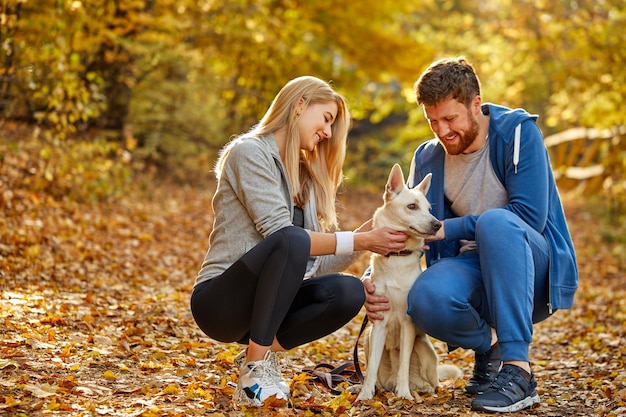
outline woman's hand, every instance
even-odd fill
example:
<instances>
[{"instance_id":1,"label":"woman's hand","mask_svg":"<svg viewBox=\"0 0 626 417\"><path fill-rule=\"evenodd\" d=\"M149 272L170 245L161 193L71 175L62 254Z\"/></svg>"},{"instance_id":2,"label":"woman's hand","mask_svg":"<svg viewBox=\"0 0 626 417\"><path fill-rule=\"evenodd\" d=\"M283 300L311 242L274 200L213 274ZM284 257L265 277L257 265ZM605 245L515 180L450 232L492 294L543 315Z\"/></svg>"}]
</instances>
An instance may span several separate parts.
<instances>
[{"instance_id":1,"label":"woman's hand","mask_svg":"<svg viewBox=\"0 0 626 417\"><path fill-rule=\"evenodd\" d=\"M381 320L385 317L379 312L385 311L390 309L389 302L386 296L380 295L375 295L375 286L372 281L368 278L363 280L363 284L365 289L366 300L364 306L365 306L368 318L372 321Z\"/></svg>"},{"instance_id":2,"label":"woman's hand","mask_svg":"<svg viewBox=\"0 0 626 417\"><path fill-rule=\"evenodd\" d=\"M368 231L359 232L355 232L354 251L367 250L382 255L386 255L391 252L395 252L400 251L405 248L405 243L408 238L408 234L386 227L379 228L374 228Z\"/></svg>"}]
</instances>

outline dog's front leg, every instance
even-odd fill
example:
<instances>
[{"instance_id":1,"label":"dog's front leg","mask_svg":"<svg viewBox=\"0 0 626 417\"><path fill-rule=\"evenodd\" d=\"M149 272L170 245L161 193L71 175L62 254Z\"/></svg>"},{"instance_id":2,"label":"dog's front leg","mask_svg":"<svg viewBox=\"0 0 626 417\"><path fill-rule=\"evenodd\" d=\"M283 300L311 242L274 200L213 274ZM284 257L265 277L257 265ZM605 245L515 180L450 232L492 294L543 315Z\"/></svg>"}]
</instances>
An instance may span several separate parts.
<instances>
[{"instance_id":1,"label":"dog's front leg","mask_svg":"<svg viewBox=\"0 0 626 417\"><path fill-rule=\"evenodd\" d=\"M410 361L413 350L413 346L415 341L416 333L415 327L411 324L411 320L408 316L402 322L400 330L400 355L397 379L396 396L410 400L414 400L410 390L409 385Z\"/></svg>"},{"instance_id":2,"label":"dog's front leg","mask_svg":"<svg viewBox=\"0 0 626 417\"><path fill-rule=\"evenodd\" d=\"M369 357L368 357L366 374L364 382L356 401L362 401L371 399L374 396L378 372L386 338L386 332L387 318L374 322L372 330L370 334L369 347Z\"/></svg>"}]
</instances>

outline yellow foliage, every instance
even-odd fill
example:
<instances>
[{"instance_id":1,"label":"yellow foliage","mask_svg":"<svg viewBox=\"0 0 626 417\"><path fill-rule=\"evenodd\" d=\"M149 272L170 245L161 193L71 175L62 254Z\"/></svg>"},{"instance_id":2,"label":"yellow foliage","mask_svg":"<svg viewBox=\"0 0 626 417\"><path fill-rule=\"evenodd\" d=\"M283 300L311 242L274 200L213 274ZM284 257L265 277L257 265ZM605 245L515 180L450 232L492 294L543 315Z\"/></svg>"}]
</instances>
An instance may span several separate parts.
<instances>
[{"instance_id":1,"label":"yellow foliage","mask_svg":"<svg viewBox=\"0 0 626 417\"><path fill-rule=\"evenodd\" d=\"M108 370L103 373L104 380L105 379L109 381L114 381L118 378L117 377L112 371Z\"/></svg>"},{"instance_id":2,"label":"yellow foliage","mask_svg":"<svg viewBox=\"0 0 626 417\"><path fill-rule=\"evenodd\" d=\"M54 401L47 405L46 410L50 411L54 411L58 410L61 406L62 405Z\"/></svg>"},{"instance_id":3,"label":"yellow foliage","mask_svg":"<svg viewBox=\"0 0 626 417\"><path fill-rule=\"evenodd\" d=\"M163 389L162 393L166 395L172 395L180 393L181 390L180 389L176 384L170 383Z\"/></svg>"},{"instance_id":4,"label":"yellow foliage","mask_svg":"<svg viewBox=\"0 0 626 417\"><path fill-rule=\"evenodd\" d=\"M15 399L12 395L10 395L4 397L4 406L8 408L9 407L13 407L18 405L21 403L20 401Z\"/></svg>"},{"instance_id":5,"label":"yellow foliage","mask_svg":"<svg viewBox=\"0 0 626 417\"><path fill-rule=\"evenodd\" d=\"M35 244L30 246L25 250L25 256L31 261L37 258L41 253L41 247L39 244Z\"/></svg>"},{"instance_id":6,"label":"yellow foliage","mask_svg":"<svg viewBox=\"0 0 626 417\"><path fill-rule=\"evenodd\" d=\"M354 395L348 392L349 391L344 391L339 395L327 402L326 405L336 413L345 410L352 408L352 402L354 399Z\"/></svg>"}]
</instances>

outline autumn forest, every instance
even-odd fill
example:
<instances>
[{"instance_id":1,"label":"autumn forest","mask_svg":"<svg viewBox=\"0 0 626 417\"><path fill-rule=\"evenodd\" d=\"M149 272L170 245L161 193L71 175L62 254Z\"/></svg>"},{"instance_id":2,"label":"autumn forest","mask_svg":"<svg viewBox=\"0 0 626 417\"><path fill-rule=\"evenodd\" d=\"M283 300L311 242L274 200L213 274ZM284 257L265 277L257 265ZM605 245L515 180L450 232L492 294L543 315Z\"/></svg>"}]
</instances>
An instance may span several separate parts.
<instances>
[{"instance_id":1,"label":"autumn forest","mask_svg":"<svg viewBox=\"0 0 626 417\"><path fill-rule=\"evenodd\" d=\"M211 200L216 181L212 169L221 146L257 122L282 84L298 75L314 75L328 81L347 98L353 118L344 170L346 181L339 196L341 227L351 230L367 220L381 203L382 189L391 165L398 162L407 171L415 147L433 136L416 102L412 84L429 63L441 57L465 55L481 76L483 101L524 108L538 115L578 256L580 279L575 306L535 326L531 360L542 402L516 416L626 416L626 49L623 36L626 6L622 0L441 0L376 1L320 0L0 0L0 415L5 416L332 416L475 416L464 393L464 378L443 381L435 393L424 393L411 402L380 391L373 400L359 405L345 383L334 393L304 372L319 363L338 365L350 360L365 311L332 335L289 352L287 373L293 397L290 406L247 409L231 401L237 375L233 360L242 347L210 340L196 327L189 309L190 290L204 255L213 219ZM458 365L468 378L473 366L473 352L458 349L448 354L445 343L432 339L441 361ZM348 270L358 276L366 269L368 259L364 253Z\"/></svg>"}]
</instances>

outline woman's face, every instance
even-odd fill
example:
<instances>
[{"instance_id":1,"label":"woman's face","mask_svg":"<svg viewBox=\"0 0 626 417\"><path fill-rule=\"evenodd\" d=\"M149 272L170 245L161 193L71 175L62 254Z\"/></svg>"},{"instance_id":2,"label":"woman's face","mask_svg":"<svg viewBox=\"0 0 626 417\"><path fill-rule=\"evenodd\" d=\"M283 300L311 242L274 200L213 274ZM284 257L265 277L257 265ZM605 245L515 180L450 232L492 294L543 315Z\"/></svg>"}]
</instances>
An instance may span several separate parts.
<instances>
[{"instance_id":1,"label":"woman's face","mask_svg":"<svg viewBox=\"0 0 626 417\"><path fill-rule=\"evenodd\" d=\"M316 145L325 139L330 139L332 135L331 127L336 118L338 110L337 103L333 101L332 102L311 104L302 110L301 116L299 120L300 142L300 149L309 151L313 151Z\"/></svg>"}]
</instances>

